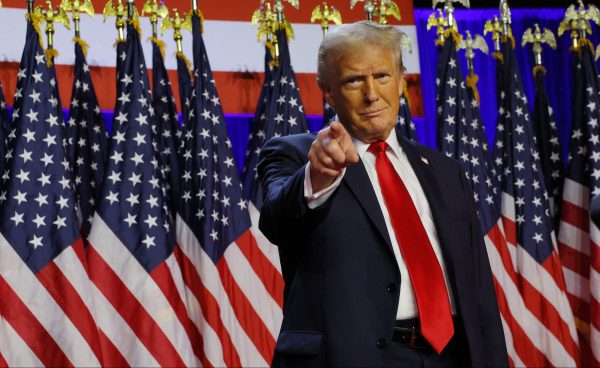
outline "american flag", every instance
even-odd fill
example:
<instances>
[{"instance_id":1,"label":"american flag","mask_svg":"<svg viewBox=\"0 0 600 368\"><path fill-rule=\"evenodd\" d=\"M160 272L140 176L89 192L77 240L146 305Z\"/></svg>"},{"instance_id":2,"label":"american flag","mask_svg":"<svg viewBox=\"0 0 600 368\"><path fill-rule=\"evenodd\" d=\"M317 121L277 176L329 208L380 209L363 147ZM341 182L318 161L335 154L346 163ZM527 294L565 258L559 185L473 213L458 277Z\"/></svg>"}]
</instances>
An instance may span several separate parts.
<instances>
[{"instance_id":1,"label":"american flag","mask_svg":"<svg viewBox=\"0 0 600 368\"><path fill-rule=\"evenodd\" d=\"M258 218L259 212L262 207L262 189L255 169L258 163L260 150L265 142L271 138L275 137L307 132L308 130L294 71L291 64L287 38L284 30L277 30L276 35L279 45L279 55L278 66L274 67L272 71L265 70L265 79L270 73L270 89L265 88L266 78L262 89L269 91L263 95L261 92L263 106L256 109L258 118L253 128L248 145L248 154L244 170L244 193L250 201L250 212L256 229L258 229ZM261 119L263 114L265 118Z\"/></svg>"},{"instance_id":2,"label":"american flag","mask_svg":"<svg viewBox=\"0 0 600 368\"><path fill-rule=\"evenodd\" d=\"M189 111L191 106L192 92L192 81L187 59L183 53L177 52L177 71L179 88L179 92L183 124L185 125L189 118Z\"/></svg>"},{"instance_id":3,"label":"american flag","mask_svg":"<svg viewBox=\"0 0 600 368\"><path fill-rule=\"evenodd\" d=\"M481 116L474 86L466 86L462 76L454 39L449 36L442 47L440 55L444 67L440 69L443 75L438 75L439 114L441 127L442 142L441 149L443 153L460 161L473 191L474 199L478 210L481 227L492 270L507 347L512 367L524 361L520 357L528 339L519 326L519 321L515 316L521 316L524 308L524 302L519 292L515 281L517 277L509 255L499 208L499 184L492 172L493 165ZM503 263L502 255L506 256L509 262Z\"/></svg>"},{"instance_id":4,"label":"american flag","mask_svg":"<svg viewBox=\"0 0 600 368\"><path fill-rule=\"evenodd\" d=\"M0 83L0 173L4 172L4 160L1 158L4 157L6 141L9 128L9 120L7 106L5 100L4 93L2 88L2 84Z\"/></svg>"},{"instance_id":5,"label":"american flag","mask_svg":"<svg viewBox=\"0 0 600 368\"><path fill-rule=\"evenodd\" d=\"M600 117L600 85L594 60L588 45L584 43L574 55L574 82L572 128L567 172L564 181L559 232L559 251L566 283L567 294L577 322L582 354L582 364L586 366L600 366L600 231L591 219L589 211L591 198L600 193L600 128L598 124Z\"/></svg>"},{"instance_id":6,"label":"american flag","mask_svg":"<svg viewBox=\"0 0 600 368\"><path fill-rule=\"evenodd\" d=\"M169 206L169 213L173 216L175 209L176 196L179 192L179 181L178 158L179 141L181 137L181 133L179 119L176 109L175 99L164 63L164 59L163 50L164 44L156 38L152 38L153 54L152 95L154 111L157 124L152 127L156 138L157 144L155 148L159 154L159 163L161 168L161 172L165 181L166 193L166 199Z\"/></svg>"},{"instance_id":7,"label":"american flag","mask_svg":"<svg viewBox=\"0 0 600 368\"><path fill-rule=\"evenodd\" d=\"M117 76L121 75L121 70L125 61L126 55L127 45L125 40L121 40L117 39L115 43L116 55L116 65L115 63L116 71ZM116 86L117 96L121 96L121 88L122 84L117 77Z\"/></svg>"},{"instance_id":8,"label":"american flag","mask_svg":"<svg viewBox=\"0 0 600 368\"><path fill-rule=\"evenodd\" d=\"M476 95L475 87L466 87L462 77L453 39L449 38L445 42L442 52L443 67L439 92L441 102L442 130L443 141L442 150L446 155L458 159L462 164L474 192L474 199L478 209L480 221L493 274L496 291L511 366L537 366L546 364L542 354L538 354L536 344L546 332L542 330L533 313L529 311L526 296L528 291L522 286L527 284L515 263L514 246L507 244L503 220L499 211L500 187L489 149Z\"/></svg>"},{"instance_id":9,"label":"american flag","mask_svg":"<svg viewBox=\"0 0 600 368\"><path fill-rule=\"evenodd\" d=\"M260 149L266 141L266 137L264 128L267 123L267 117L270 104L271 96L275 83L274 79L275 69L273 65L273 59L268 47L265 47L264 64L264 79L255 111L254 117L251 121L250 130L242 174L243 193L245 198L255 198L261 190L260 183L257 182L256 166L258 162L258 156Z\"/></svg>"},{"instance_id":10,"label":"american flag","mask_svg":"<svg viewBox=\"0 0 600 368\"><path fill-rule=\"evenodd\" d=\"M71 178L70 163L62 144L65 133L62 111L57 99L58 89L52 69L46 64L47 60L39 41L39 35L28 21L26 43L19 69L12 124L8 139L8 144L0 194L0 272L0 313L2 317L0 353L9 366L98 366L103 362L95 323L89 279L86 272L85 252L79 231L74 188Z\"/></svg>"},{"instance_id":11,"label":"american flag","mask_svg":"<svg viewBox=\"0 0 600 368\"><path fill-rule=\"evenodd\" d=\"M180 269L174 254L175 236L163 191L163 182L152 127L157 123L150 99L148 77L138 33L133 24L127 26L126 56L117 77L121 85L116 107L99 207L95 215L89 237L88 260L101 338L104 366L197 366L199 352L198 335L188 316L185 303L185 290Z\"/></svg>"},{"instance_id":12,"label":"american flag","mask_svg":"<svg viewBox=\"0 0 600 368\"><path fill-rule=\"evenodd\" d=\"M396 132L399 132L403 136L410 140L414 141L418 141L416 134L416 130L413 121L408 98L407 93L407 89L406 82L407 81L403 80L403 92L400 97L400 107L397 119Z\"/></svg>"},{"instance_id":13,"label":"american flag","mask_svg":"<svg viewBox=\"0 0 600 368\"><path fill-rule=\"evenodd\" d=\"M246 202L242 196L241 188L220 102L200 31L200 18L193 15L194 57L196 79L192 100L191 121L184 128L184 146L181 193L177 208L177 222L178 256L184 272L184 277L188 291L188 304L194 320L202 334L202 344L207 364L215 366L265 366L270 363L281 320L281 290L274 288L276 277L281 277L259 248L253 235Z\"/></svg>"},{"instance_id":14,"label":"american flag","mask_svg":"<svg viewBox=\"0 0 600 368\"><path fill-rule=\"evenodd\" d=\"M515 344L513 363L518 366L575 366L578 361L578 340L572 311L568 302L562 270L558 254L539 153L536 148L534 134L529 117L529 110L510 39L503 43L502 83L500 90L499 118L496 132L494 156L495 173L500 183L501 193L501 211L508 251L499 254L506 269L514 267L517 276L512 279L517 289L503 289L504 293L517 292L521 294L526 308L518 313L516 307L513 315L525 335L523 340L527 345ZM507 305L513 311L510 300Z\"/></svg>"},{"instance_id":15,"label":"american flag","mask_svg":"<svg viewBox=\"0 0 600 368\"><path fill-rule=\"evenodd\" d=\"M535 100L532 121L538 149L540 154L541 164L546 187L550 197L550 209L554 224L558 224L559 217L559 206L561 201L564 172L556 123L553 117L553 111L551 107L546 93L544 79L546 74L544 69L538 67L534 68L535 88Z\"/></svg>"},{"instance_id":16,"label":"american flag","mask_svg":"<svg viewBox=\"0 0 600 368\"><path fill-rule=\"evenodd\" d=\"M74 76L69 118L67 122L67 135L69 143L69 156L73 170L73 175L82 235L85 240L88 236L99 196L99 192L103 181L105 159L108 145L106 127L98 103L82 44L87 47L80 38L75 38L75 52Z\"/></svg>"}]
</instances>

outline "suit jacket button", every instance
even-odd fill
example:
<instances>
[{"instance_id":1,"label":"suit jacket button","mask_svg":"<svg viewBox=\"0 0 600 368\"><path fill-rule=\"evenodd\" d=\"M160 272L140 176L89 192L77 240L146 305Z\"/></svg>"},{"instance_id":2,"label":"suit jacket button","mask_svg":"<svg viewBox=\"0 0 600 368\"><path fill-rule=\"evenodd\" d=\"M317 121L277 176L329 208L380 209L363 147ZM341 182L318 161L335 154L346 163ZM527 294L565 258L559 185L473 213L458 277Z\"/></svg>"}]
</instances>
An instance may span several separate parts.
<instances>
[{"instance_id":1,"label":"suit jacket button","mask_svg":"<svg viewBox=\"0 0 600 368\"><path fill-rule=\"evenodd\" d=\"M386 287L387 292L392 293L392 294L396 292L397 289L395 284L394 283L390 283L387 287L387 289Z\"/></svg>"},{"instance_id":2,"label":"suit jacket button","mask_svg":"<svg viewBox=\"0 0 600 368\"><path fill-rule=\"evenodd\" d=\"M387 345L387 340L384 338L379 338L376 343L376 346L380 349L384 349Z\"/></svg>"}]
</instances>

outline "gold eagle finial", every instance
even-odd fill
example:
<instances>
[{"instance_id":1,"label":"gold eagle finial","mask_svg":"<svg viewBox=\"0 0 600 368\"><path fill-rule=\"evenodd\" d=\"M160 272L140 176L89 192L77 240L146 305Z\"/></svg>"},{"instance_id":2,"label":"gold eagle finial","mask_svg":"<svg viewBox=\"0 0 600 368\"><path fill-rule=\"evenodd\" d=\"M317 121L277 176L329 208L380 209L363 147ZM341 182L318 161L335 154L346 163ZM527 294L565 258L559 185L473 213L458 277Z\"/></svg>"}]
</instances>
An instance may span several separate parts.
<instances>
[{"instance_id":1,"label":"gold eagle finial","mask_svg":"<svg viewBox=\"0 0 600 368\"><path fill-rule=\"evenodd\" d=\"M172 18L167 15L164 19L161 26L161 35L168 29L173 29L174 34L173 37L176 43L177 48L177 52L182 52L182 35L181 30L186 29L192 32L192 12L184 14L184 18L180 17L177 7L172 9L174 15Z\"/></svg>"},{"instance_id":2,"label":"gold eagle finial","mask_svg":"<svg viewBox=\"0 0 600 368\"><path fill-rule=\"evenodd\" d=\"M319 21L324 35L326 35L329 27L329 23L331 22L338 25L342 23L342 18L340 12L333 6L329 6L325 0L322 4L316 6L313 10L311 14L311 24Z\"/></svg>"}]
</instances>

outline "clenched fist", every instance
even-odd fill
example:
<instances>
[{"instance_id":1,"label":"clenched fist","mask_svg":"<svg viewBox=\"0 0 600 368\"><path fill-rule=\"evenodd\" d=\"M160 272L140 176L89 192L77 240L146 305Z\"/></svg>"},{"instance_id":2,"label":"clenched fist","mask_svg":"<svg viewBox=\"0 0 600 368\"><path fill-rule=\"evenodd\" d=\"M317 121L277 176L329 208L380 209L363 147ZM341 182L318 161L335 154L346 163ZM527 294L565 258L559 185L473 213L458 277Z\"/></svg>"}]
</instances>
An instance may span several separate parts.
<instances>
[{"instance_id":1,"label":"clenched fist","mask_svg":"<svg viewBox=\"0 0 600 368\"><path fill-rule=\"evenodd\" d=\"M308 158L310 163L310 173L313 192L318 192L333 183L343 168L358 162L359 158L354 144L350 135L340 122L332 122L329 126L321 130L314 141L308 154Z\"/></svg>"}]
</instances>

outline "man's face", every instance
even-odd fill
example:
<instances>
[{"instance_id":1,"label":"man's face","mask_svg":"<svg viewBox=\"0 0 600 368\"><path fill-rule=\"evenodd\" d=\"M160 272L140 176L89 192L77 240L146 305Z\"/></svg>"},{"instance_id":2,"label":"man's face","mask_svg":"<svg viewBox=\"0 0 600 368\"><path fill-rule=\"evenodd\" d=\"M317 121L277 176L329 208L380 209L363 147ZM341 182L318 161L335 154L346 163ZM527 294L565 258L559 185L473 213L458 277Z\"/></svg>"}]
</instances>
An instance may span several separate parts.
<instances>
[{"instance_id":1,"label":"man's face","mask_svg":"<svg viewBox=\"0 0 600 368\"><path fill-rule=\"evenodd\" d=\"M346 127L353 136L367 143L386 139L396 123L402 86L402 76L391 50L379 46L367 45L360 45L348 49L330 60L330 71L321 86L326 100L336 111L342 124Z\"/></svg>"}]
</instances>

